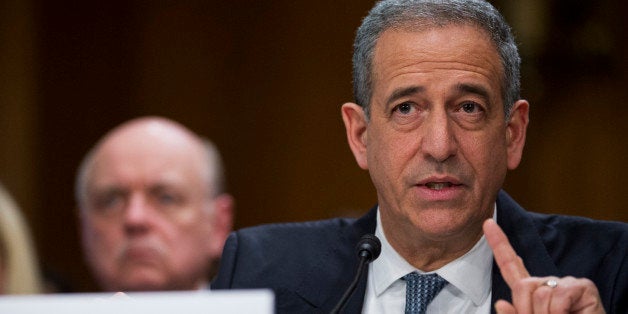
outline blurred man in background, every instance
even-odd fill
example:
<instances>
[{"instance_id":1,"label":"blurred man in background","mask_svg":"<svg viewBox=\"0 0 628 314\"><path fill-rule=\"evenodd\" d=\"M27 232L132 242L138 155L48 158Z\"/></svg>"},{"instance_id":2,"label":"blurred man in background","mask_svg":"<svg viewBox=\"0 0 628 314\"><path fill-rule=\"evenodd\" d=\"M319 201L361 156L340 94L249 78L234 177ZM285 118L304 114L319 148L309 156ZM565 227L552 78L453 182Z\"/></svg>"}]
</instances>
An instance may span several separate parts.
<instances>
[{"instance_id":1,"label":"blurred man in background","mask_svg":"<svg viewBox=\"0 0 628 314\"><path fill-rule=\"evenodd\" d=\"M161 117L142 117L122 124L105 135L87 155L80 165L76 181L76 196L81 224L82 242L86 259L101 288L106 291L194 290L206 288L216 269L225 240L232 227L233 209L233 198L224 192L223 167L218 150L210 143L176 122Z\"/></svg>"}]
</instances>

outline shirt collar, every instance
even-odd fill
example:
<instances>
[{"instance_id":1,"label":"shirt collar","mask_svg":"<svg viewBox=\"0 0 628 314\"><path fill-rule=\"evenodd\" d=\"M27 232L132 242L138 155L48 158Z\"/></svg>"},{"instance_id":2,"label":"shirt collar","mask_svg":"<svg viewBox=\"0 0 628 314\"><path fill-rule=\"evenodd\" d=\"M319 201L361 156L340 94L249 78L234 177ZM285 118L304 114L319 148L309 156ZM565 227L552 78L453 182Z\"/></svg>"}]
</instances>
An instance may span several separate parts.
<instances>
[{"instance_id":1,"label":"shirt collar","mask_svg":"<svg viewBox=\"0 0 628 314\"><path fill-rule=\"evenodd\" d=\"M473 248L464 255L435 271L439 275L445 279L454 287L460 291L465 295L478 307L490 295L493 254L484 236L473 246ZM381 240L381 254L379 258L372 262L370 270L374 280L374 292L378 297L395 282L405 275L414 271L423 273L423 271L416 269L395 251L385 237L378 207L375 235ZM494 210L493 218L495 218L496 210Z\"/></svg>"}]
</instances>

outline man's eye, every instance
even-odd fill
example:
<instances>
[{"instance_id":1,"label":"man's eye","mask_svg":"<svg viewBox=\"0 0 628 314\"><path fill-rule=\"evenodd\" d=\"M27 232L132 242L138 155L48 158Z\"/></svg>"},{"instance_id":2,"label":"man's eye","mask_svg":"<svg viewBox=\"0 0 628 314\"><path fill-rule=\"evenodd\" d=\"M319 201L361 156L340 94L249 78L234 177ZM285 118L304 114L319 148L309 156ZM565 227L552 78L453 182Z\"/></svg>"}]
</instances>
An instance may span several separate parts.
<instances>
[{"instance_id":1,"label":"man's eye","mask_svg":"<svg viewBox=\"0 0 628 314\"><path fill-rule=\"evenodd\" d=\"M121 202L121 197L118 195L112 195L102 199L101 204L103 207L107 207L108 208L113 207Z\"/></svg>"},{"instance_id":2,"label":"man's eye","mask_svg":"<svg viewBox=\"0 0 628 314\"><path fill-rule=\"evenodd\" d=\"M93 203L93 208L100 212L113 211L111 210L122 208L124 203L124 197L119 193L105 193L107 194L100 195L95 197Z\"/></svg>"},{"instance_id":3,"label":"man's eye","mask_svg":"<svg viewBox=\"0 0 628 314\"><path fill-rule=\"evenodd\" d=\"M165 205L169 205L177 203L178 199L177 197L171 194L162 194L158 195L158 200L160 204Z\"/></svg>"},{"instance_id":4,"label":"man's eye","mask_svg":"<svg viewBox=\"0 0 628 314\"><path fill-rule=\"evenodd\" d=\"M464 112L469 113L475 113L481 110L481 108L478 104L471 102L466 102L461 105L461 108Z\"/></svg>"},{"instance_id":5,"label":"man's eye","mask_svg":"<svg viewBox=\"0 0 628 314\"><path fill-rule=\"evenodd\" d=\"M399 105L393 110L397 111L402 114L406 115L411 113L413 108L413 105L409 103L403 103Z\"/></svg>"}]
</instances>

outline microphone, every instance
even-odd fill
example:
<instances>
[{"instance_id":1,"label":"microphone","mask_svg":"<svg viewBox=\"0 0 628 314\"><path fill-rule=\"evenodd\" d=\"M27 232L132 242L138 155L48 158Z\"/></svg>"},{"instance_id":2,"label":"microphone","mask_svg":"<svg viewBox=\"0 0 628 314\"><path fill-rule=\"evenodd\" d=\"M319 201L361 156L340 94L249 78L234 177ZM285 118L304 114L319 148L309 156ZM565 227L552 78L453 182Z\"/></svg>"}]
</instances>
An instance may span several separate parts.
<instances>
[{"instance_id":1,"label":"microphone","mask_svg":"<svg viewBox=\"0 0 628 314\"><path fill-rule=\"evenodd\" d=\"M381 242L375 235L369 234L364 234L361 238L357 245L356 250L357 255L360 260L356 274L353 280L338 303L330 313L332 314L339 313L340 311L345 305L353 293L363 273L365 268L364 266L376 259L381 254Z\"/></svg>"}]
</instances>

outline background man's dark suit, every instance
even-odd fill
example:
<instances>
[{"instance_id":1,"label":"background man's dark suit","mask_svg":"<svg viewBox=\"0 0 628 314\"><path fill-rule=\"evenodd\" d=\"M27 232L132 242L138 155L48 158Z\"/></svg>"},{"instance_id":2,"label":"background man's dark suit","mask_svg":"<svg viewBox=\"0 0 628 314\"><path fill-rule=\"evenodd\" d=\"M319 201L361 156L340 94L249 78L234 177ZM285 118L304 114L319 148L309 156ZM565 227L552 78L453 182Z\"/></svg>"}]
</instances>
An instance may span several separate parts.
<instances>
[{"instance_id":1,"label":"background man's dark suit","mask_svg":"<svg viewBox=\"0 0 628 314\"><path fill-rule=\"evenodd\" d=\"M358 262L354 247L364 233L374 233L376 221L375 207L360 219L337 219L314 222L268 225L245 229L232 233L226 243L218 276L211 285L213 289L271 288L275 291L277 313L329 312L335 305L354 276ZM586 218L528 213L502 190L497 198L497 221L507 235L513 247L532 276L564 276L585 277L591 279L598 287L604 307L608 313L626 313L628 309L628 224L594 221ZM511 300L510 290L503 280L498 268L493 266L492 303L499 299ZM347 313L359 313L362 307L366 286L366 276L363 276L354 295L345 308Z\"/></svg>"}]
</instances>

